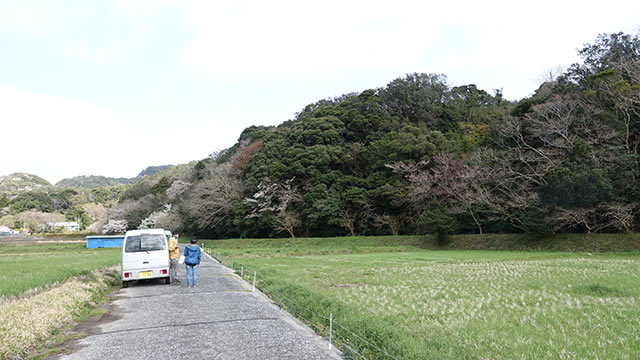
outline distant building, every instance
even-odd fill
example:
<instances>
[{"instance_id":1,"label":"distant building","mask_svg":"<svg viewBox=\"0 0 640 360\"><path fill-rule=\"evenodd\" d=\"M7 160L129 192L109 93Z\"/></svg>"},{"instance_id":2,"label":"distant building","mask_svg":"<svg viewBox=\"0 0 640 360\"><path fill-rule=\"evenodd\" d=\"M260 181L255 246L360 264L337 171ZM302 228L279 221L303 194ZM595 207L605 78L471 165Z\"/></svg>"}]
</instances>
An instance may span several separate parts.
<instances>
[{"instance_id":1,"label":"distant building","mask_svg":"<svg viewBox=\"0 0 640 360\"><path fill-rule=\"evenodd\" d=\"M79 231L79 224L76 222L56 222L54 223L49 223L48 225L52 228L62 228L66 231L71 232L75 232Z\"/></svg>"}]
</instances>

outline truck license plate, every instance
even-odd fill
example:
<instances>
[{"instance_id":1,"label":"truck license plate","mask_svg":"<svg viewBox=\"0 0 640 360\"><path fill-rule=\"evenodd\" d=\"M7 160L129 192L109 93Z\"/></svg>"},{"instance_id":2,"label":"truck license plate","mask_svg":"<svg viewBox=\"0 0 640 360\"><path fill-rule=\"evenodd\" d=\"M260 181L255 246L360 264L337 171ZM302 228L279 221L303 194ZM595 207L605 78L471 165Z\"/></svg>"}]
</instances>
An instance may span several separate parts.
<instances>
[{"instance_id":1,"label":"truck license plate","mask_svg":"<svg viewBox=\"0 0 640 360\"><path fill-rule=\"evenodd\" d=\"M152 275L152 271L143 271L145 272L140 272L140 278L144 278L151 277Z\"/></svg>"}]
</instances>

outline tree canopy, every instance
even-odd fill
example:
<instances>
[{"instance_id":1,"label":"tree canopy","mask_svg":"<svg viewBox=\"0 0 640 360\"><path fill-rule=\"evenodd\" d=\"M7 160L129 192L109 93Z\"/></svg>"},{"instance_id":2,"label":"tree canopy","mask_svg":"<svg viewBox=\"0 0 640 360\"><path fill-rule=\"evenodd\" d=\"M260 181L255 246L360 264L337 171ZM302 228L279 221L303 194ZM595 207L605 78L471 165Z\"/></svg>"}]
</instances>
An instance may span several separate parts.
<instances>
[{"instance_id":1,"label":"tree canopy","mask_svg":"<svg viewBox=\"0 0 640 360\"><path fill-rule=\"evenodd\" d=\"M192 164L189 172L130 185L110 212L112 221L127 220L129 228L134 228L150 214L159 212L165 204L173 205L166 215L174 226L208 237L331 236L349 234L386 234L433 232L443 239L447 232L524 232L540 236L553 232L582 231L627 231L638 230L640 205L640 38L618 33L602 35L579 51L583 61L566 69L560 76L548 79L531 96L516 102L505 100L499 90L489 93L472 84L452 87L443 74L412 73L392 81L387 86L325 99L304 107L294 118L276 126L252 126L244 130L235 146Z\"/></svg>"}]
</instances>

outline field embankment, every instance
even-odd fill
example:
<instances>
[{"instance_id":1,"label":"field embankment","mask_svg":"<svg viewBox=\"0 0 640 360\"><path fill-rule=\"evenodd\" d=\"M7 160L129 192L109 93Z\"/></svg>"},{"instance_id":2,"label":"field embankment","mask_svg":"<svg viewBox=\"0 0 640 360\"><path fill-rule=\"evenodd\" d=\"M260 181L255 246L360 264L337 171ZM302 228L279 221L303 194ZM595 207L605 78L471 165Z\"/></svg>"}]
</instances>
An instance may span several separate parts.
<instances>
[{"instance_id":1,"label":"field embankment","mask_svg":"<svg viewBox=\"0 0 640 360\"><path fill-rule=\"evenodd\" d=\"M602 253L594 251L623 249L636 250L639 237L635 235L568 235L555 244L545 240L532 243L509 235L486 235L484 244L478 244L479 236L454 236L447 248L463 247L508 250L517 245L529 251L433 251L437 246L425 237L402 237L310 239L273 239L205 241L204 246L239 272L241 268L250 283L256 271L258 287L278 302L281 290L285 308L307 322L321 334L328 337L329 313L333 314L333 340L356 359L361 354L372 359L389 359L387 353L398 358L413 359L472 359L601 358L634 359L640 357L640 329L636 325L640 320L640 253Z\"/></svg>"},{"instance_id":2,"label":"field embankment","mask_svg":"<svg viewBox=\"0 0 640 360\"><path fill-rule=\"evenodd\" d=\"M370 236L315 238L238 239L216 240L211 244L232 252L236 250L248 255L255 252L261 256L272 254L281 254L306 253L310 254L340 252L360 252L401 251L409 249L453 250L543 251L582 252L625 252L640 251L640 233L631 234L561 234L539 239L532 239L522 234L482 234L453 235L449 237L450 243L439 246L432 235Z\"/></svg>"}]
</instances>

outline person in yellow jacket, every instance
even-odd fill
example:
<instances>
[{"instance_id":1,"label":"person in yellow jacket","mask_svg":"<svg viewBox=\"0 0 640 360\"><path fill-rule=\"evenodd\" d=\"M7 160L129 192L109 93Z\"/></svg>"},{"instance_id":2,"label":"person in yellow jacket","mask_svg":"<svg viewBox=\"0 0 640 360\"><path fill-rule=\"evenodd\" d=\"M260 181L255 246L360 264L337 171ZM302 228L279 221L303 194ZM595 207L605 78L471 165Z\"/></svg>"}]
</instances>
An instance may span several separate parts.
<instances>
[{"instance_id":1,"label":"person in yellow jacket","mask_svg":"<svg viewBox=\"0 0 640 360\"><path fill-rule=\"evenodd\" d=\"M170 268L169 272L170 274L171 282L174 284L180 284L180 282L177 278L177 268L180 255L180 251L178 243L179 234L176 232L174 232L172 237L169 240L168 244L169 248Z\"/></svg>"}]
</instances>

